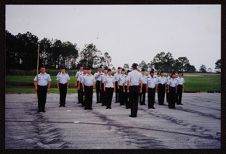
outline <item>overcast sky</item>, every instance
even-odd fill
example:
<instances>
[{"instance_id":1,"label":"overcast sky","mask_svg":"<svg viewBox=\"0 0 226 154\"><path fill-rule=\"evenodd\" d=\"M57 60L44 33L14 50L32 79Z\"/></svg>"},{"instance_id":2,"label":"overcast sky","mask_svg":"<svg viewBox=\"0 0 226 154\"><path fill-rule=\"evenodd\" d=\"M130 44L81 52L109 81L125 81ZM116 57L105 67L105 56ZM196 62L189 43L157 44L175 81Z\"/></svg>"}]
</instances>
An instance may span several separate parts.
<instances>
[{"instance_id":1,"label":"overcast sky","mask_svg":"<svg viewBox=\"0 0 226 154\"><path fill-rule=\"evenodd\" d=\"M203 64L214 69L216 60L221 57L220 49L221 45L221 5L6 5L6 29L13 34L24 33L29 31L40 39L45 37L49 39L59 39L63 41L69 41L73 43L77 43L79 48L82 49L86 43L94 43L103 53L108 52L112 58L113 65L117 67L122 66L126 63L130 65L134 62L140 63L141 61L150 62L156 54L162 51L172 53L175 59L182 56L186 56L197 69Z\"/></svg>"}]
</instances>

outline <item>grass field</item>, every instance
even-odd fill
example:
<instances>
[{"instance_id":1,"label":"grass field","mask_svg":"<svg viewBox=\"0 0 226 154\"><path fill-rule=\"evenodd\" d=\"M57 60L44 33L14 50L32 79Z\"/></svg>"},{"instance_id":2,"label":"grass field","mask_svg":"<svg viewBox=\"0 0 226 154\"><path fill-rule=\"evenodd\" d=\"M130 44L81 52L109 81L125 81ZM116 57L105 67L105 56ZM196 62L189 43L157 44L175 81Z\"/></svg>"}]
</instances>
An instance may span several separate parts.
<instances>
[{"instance_id":1,"label":"grass field","mask_svg":"<svg viewBox=\"0 0 226 154\"><path fill-rule=\"evenodd\" d=\"M220 91L221 87L220 76L221 78L220 74L214 74L202 73L204 74L198 73L191 73L189 74L184 74L185 84L185 92L203 92L216 91ZM34 89L33 82L34 76L27 76L9 75L11 76L6 76L6 93L34 93ZM70 81L70 88L68 89L68 93L74 93L78 91L76 90L75 85L76 81L75 76L70 76L71 80ZM56 76L51 76L52 80L52 87L49 92L52 93L58 93L58 89L56 87Z\"/></svg>"}]
</instances>

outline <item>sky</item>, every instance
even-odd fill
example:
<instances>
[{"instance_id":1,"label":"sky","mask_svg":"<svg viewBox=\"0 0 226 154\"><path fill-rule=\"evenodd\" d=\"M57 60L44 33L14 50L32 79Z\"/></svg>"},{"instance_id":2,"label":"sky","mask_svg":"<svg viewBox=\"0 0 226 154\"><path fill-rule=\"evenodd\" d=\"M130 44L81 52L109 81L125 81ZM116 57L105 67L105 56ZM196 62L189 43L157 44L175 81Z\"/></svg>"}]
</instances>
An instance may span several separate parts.
<instances>
[{"instance_id":1,"label":"sky","mask_svg":"<svg viewBox=\"0 0 226 154\"><path fill-rule=\"evenodd\" d=\"M62 41L69 41L77 44L80 50L84 49L84 44L94 43L98 49L103 52L108 52L112 58L112 63L115 67L122 66L126 63L130 65L134 62L139 63L143 60L148 63L152 60L157 53L164 52L171 52L174 59L186 56L192 65L199 69L203 63L208 68L215 69L215 62L221 58L221 5L6 5L6 30L15 35L19 33L25 33L28 31L37 36L40 40L45 37L49 39L59 39Z\"/></svg>"}]
</instances>

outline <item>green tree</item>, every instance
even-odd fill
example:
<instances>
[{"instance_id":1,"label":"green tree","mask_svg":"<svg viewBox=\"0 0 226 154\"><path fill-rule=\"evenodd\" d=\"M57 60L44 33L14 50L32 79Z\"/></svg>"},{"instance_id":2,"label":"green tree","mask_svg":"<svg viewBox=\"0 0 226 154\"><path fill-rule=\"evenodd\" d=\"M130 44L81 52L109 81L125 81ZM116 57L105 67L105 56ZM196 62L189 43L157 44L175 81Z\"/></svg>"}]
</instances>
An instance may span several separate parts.
<instances>
[{"instance_id":1,"label":"green tree","mask_svg":"<svg viewBox=\"0 0 226 154\"><path fill-rule=\"evenodd\" d=\"M206 73L207 71L207 70L206 66L202 64L200 67L199 71L203 73Z\"/></svg>"},{"instance_id":2,"label":"green tree","mask_svg":"<svg viewBox=\"0 0 226 154\"><path fill-rule=\"evenodd\" d=\"M215 63L215 69L221 69L221 59L218 59Z\"/></svg>"},{"instance_id":3,"label":"green tree","mask_svg":"<svg viewBox=\"0 0 226 154\"><path fill-rule=\"evenodd\" d=\"M126 70L129 70L129 64L124 64L123 68Z\"/></svg>"},{"instance_id":4,"label":"green tree","mask_svg":"<svg viewBox=\"0 0 226 154\"><path fill-rule=\"evenodd\" d=\"M139 65L140 68L143 69L147 70L148 68L148 66L144 60L142 60Z\"/></svg>"}]
</instances>

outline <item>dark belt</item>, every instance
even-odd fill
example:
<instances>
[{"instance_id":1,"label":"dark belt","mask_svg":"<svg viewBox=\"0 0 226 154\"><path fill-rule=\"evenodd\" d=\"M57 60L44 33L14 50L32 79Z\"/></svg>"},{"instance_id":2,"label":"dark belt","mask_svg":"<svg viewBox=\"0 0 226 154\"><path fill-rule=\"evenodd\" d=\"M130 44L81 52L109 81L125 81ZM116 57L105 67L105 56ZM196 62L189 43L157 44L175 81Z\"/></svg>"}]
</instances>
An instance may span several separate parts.
<instances>
[{"instance_id":1,"label":"dark belt","mask_svg":"<svg viewBox=\"0 0 226 154\"><path fill-rule=\"evenodd\" d=\"M67 83L64 84L60 83L59 84L63 85L67 85Z\"/></svg>"},{"instance_id":2,"label":"dark belt","mask_svg":"<svg viewBox=\"0 0 226 154\"><path fill-rule=\"evenodd\" d=\"M38 85L38 87L47 87L47 85L45 86Z\"/></svg>"}]
</instances>

